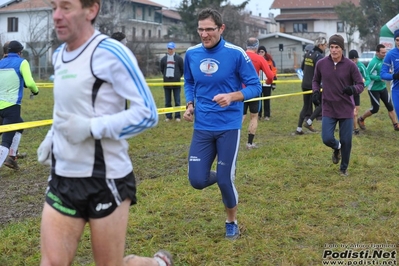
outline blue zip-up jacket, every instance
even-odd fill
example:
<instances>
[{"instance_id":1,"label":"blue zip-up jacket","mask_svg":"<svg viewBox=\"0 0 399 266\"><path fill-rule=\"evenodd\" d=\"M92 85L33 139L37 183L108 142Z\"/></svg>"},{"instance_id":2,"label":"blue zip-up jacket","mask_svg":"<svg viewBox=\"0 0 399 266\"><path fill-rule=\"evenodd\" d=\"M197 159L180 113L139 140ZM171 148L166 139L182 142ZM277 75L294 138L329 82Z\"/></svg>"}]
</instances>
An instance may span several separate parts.
<instances>
[{"instance_id":1,"label":"blue zip-up jacket","mask_svg":"<svg viewBox=\"0 0 399 266\"><path fill-rule=\"evenodd\" d=\"M399 72L399 48L395 47L387 53L384 59L380 74L381 78L381 79L389 81L393 80L393 82L392 88L390 89L395 90L399 90L399 80L394 80L393 79L393 74ZM390 71L393 70L393 72Z\"/></svg>"},{"instance_id":2,"label":"blue zip-up jacket","mask_svg":"<svg viewBox=\"0 0 399 266\"><path fill-rule=\"evenodd\" d=\"M220 107L216 102L212 101L215 95L220 94L241 91L245 100L259 96L261 92L261 84L259 78L251 61L243 49L222 39L215 47L208 49L201 44L191 47L187 50L184 62L185 96L187 102L192 101L195 103L194 114L194 129L199 130L207 130L211 131L240 129L242 125L243 102L233 102L227 107ZM247 86L243 89L242 85Z\"/></svg>"},{"instance_id":3,"label":"blue zip-up jacket","mask_svg":"<svg viewBox=\"0 0 399 266\"><path fill-rule=\"evenodd\" d=\"M13 105L20 105L23 97L24 87L24 83L34 93L38 92L38 89L31 75L29 63L25 59L20 57L17 53L9 53L8 56L1 60L0 61L0 80L3 82L0 82L0 109L3 109Z\"/></svg>"}]
</instances>

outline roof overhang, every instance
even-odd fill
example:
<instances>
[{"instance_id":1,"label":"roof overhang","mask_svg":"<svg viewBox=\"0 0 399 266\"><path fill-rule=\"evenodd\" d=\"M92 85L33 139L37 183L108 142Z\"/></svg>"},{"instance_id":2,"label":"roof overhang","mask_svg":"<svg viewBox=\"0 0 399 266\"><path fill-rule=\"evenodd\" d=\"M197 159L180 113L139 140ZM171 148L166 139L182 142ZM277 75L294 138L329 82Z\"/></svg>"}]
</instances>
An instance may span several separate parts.
<instances>
[{"instance_id":1,"label":"roof overhang","mask_svg":"<svg viewBox=\"0 0 399 266\"><path fill-rule=\"evenodd\" d=\"M305 20L309 21L320 20L337 20L338 18L337 14L333 13L303 13L299 14L280 14L275 17L276 22L285 21L290 21Z\"/></svg>"}]
</instances>

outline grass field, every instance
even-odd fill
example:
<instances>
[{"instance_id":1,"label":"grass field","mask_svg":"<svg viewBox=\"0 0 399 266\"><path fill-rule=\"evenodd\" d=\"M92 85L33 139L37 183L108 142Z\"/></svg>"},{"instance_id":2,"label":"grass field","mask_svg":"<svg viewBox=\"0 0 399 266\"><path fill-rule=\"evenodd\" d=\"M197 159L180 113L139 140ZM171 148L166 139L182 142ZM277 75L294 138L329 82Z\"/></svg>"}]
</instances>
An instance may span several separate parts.
<instances>
[{"instance_id":1,"label":"grass field","mask_svg":"<svg viewBox=\"0 0 399 266\"><path fill-rule=\"evenodd\" d=\"M345 245L359 245L351 248L353 252L368 250L374 255L373 251L393 252L399 244L398 181L399 167L396 161L399 154L398 146L399 132L394 131L383 105L379 113L366 120L367 130L354 137L348 177L342 177L338 174L339 166L331 163L331 150L322 143L319 133L310 133L300 136L294 134L302 101L302 96L291 96L273 99L271 121L260 121L255 141L260 148L249 151L245 149L247 134L248 118L243 126L237 169L236 183L239 194L238 220L242 235L237 241L224 240L224 224L225 216L218 187L213 186L201 191L192 188L187 181L187 154L192 132L192 124L187 122L164 122L164 116L160 117L158 126L130 140L130 153L138 181L138 204L131 208L125 253L151 256L160 248L169 250L174 256L176 265L207 265L211 266L234 265L327 265L323 260L324 251L345 252ZM38 265L40 260L40 216L49 169L36 162L36 150L48 130L49 126L25 130L19 150L28 153L28 158L18 161L22 170L15 172L3 166L0 171L0 266ZM24 121L51 119L52 110L52 89L42 89L39 95L31 101L27 92L22 106ZM74 265L94 265L90 248L90 236L87 229L79 247ZM277 84L274 96L300 92L300 84ZM163 88L153 86L152 91L158 107L163 107ZM366 92L361 95L361 114L371 106ZM354 265L361 265L359 259L341 260ZM392 262L397 258L385 257L378 262ZM315 122L314 127L320 130L321 122ZM363 261L371 264L372 258ZM383 245L377 248L373 245Z\"/></svg>"}]
</instances>

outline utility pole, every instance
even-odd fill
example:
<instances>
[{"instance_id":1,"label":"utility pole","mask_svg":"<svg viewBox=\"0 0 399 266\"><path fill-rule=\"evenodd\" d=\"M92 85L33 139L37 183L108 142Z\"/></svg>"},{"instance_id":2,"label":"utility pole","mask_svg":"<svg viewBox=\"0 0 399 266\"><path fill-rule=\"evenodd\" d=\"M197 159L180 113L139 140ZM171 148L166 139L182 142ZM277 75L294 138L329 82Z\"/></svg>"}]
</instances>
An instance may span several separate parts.
<instances>
[{"instance_id":1,"label":"utility pole","mask_svg":"<svg viewBox=\"0 0 399 266\"><path fill-rule=\"evenodd\" d=\"M283 73L283 54L284 46L283 44L279 44L279 50L281 54L280 59L281 57L281 65L280 70L281 68L281 73Z\"/></svg>"}]
</instances>

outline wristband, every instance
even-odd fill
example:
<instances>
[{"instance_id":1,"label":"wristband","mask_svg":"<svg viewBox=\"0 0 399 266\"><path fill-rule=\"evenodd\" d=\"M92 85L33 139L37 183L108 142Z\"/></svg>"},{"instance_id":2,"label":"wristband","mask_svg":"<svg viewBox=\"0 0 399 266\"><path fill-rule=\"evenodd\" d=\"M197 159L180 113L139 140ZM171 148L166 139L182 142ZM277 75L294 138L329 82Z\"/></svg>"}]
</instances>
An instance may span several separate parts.
<instances>
[{"instance_id":1,"label":"wristband","mask_svg":"<svg viewBox=\"0 0 399 266\"><path fill-rule=\"evenodd\" d=\"M188 107L190 104L193 105L194 108L194 102L193 101L189 101L188 103L187 101L186 108L187 110L188 108Z\"/></svg>"}]
</instances>

